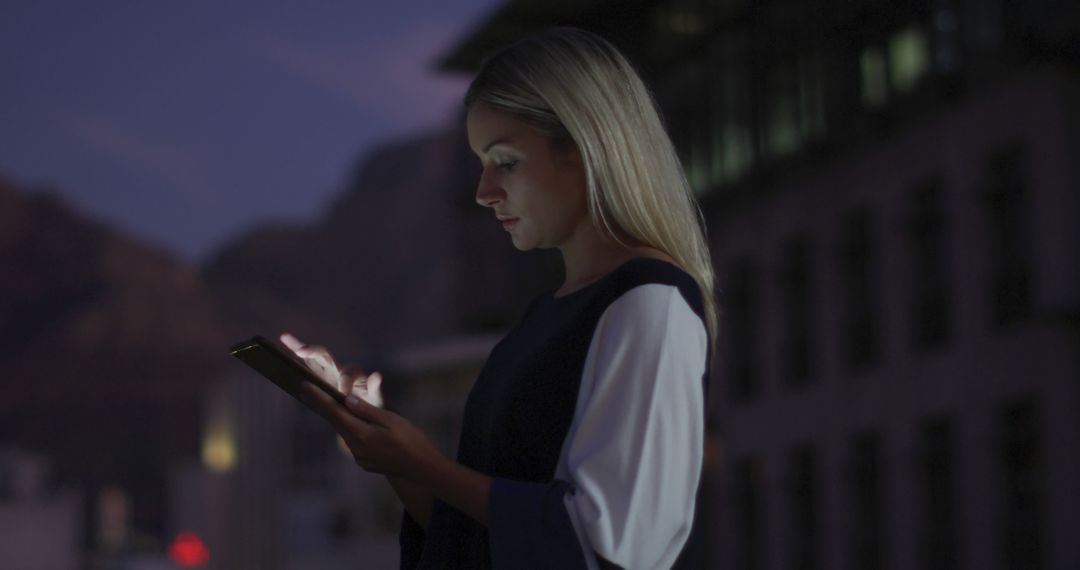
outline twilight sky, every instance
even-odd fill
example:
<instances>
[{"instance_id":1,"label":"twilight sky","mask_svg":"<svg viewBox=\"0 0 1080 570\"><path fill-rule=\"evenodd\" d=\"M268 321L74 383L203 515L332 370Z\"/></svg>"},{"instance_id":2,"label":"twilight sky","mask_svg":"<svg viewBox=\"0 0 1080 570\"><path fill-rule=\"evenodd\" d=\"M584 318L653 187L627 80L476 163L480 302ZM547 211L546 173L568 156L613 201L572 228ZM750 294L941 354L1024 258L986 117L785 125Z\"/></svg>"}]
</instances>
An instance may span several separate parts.
<instances>
[{"instance_id":1,"label":"twilight sky","mask_svg":"<svg viewBox=\"0 0 1080 570\"><path fill-rule=\"evenodd\" d=\"M110 0L106 2L6 0L0 6L0 176L23 187L47 187L57 191L82 212L196 262L223 242L257 223L271 220L304 221L317 216L341 185L352 162L370 147L455 121L467 77L441 75L432 70L435 59L500 4L499 0L431 0L287 2L280 0L218 2L207 0Z\"/></svg>"}]
</instances>

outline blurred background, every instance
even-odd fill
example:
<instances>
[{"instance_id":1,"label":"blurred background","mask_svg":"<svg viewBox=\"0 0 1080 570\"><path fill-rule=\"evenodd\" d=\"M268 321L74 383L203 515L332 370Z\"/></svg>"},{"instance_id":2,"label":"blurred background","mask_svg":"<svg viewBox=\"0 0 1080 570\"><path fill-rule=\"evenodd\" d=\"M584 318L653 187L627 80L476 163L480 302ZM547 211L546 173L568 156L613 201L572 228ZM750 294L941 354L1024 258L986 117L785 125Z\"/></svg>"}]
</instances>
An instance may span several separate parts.
<instances>
[{"instance_id":1,"label":"blurred background","mask_svg":"<svg viewBox=\"0 0 1080 570\"><path fill-rule=\"evenodd\" d=\"M551 24L596 30L625 50L651 84L707 219L723 312L710 400L708 461L691 558L698 567L754 569L1073 569L1080 556L1080 263L1080 4L1070 0L480 0L441 2L412 0L393 3L149 3L3 2L0 15L0 567L18 569L277 568L396 568L400 507L385 481L359 471L323 422L228 356L227 346L248 336L288 330L387 375L388 390L402 412L453 454L464 396L485 356L534 294L559 283L559 260L549 252L518 253L472 196L479 170L465 140L461 94L484 53Z\"/></svg>"}]
</instances>

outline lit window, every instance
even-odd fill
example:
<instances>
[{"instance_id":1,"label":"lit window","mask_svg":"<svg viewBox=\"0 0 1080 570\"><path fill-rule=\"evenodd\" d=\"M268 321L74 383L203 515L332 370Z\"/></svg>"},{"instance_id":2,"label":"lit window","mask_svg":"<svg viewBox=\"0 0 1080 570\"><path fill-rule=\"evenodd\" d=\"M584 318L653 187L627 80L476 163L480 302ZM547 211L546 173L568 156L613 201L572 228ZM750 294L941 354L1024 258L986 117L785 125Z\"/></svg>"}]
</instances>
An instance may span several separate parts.
<instances>
[{"instance_id":1,"label":"lit window","mask_svg":"<svg viewBox=\"0 0 1080 570\"><path fill-rule=\"evenodd\" d=\"M887 103L888 91L887 71L885 59L881 51L875 48L870 48L863 51L861 58L862 84L863 103L871 107L879 107Z\"/></svg>"},{"instance_id":2,"label":"lit window","mask_svg":"<svg viewBox=\"0 0 1080 570\"><path fill-rule=\"evenodd\" d=\"M889 44L889 63L893 87L898 91L907 91L913 88L926 72L929 64L929 52L928 43L924 33L920 30L915 28L909 28L898 33L891 38Z\"/></svg>"},{"instance_id":3,"label":"lit window","mask_svg":"<svg viewBox=\"0 0 1080 570\"><path fill-rule=\"evenodd\" d=\"M665 32L676 35L692 36L699 35L705 30L705 22L700 8L696 2L673 2L658 10L655 15L656 24L659 29Z\"/></svg>"},{"instance_id":4,"label":"lit window","mask_svg":"<svg viewBox=\"0 0 1080 570\"><path fill-rule=\"evenodd\" d=\"M714 68L711 90L713 98L710 129L711 167L714 186L735 182L751 169L754 159L754 148L752 122L751 91L748 67L747 36L739 36L714 44L711 64Z\"/></svg>"},{"instance_id":5,"label":"lit window","mask_svg":"<svg viewBox=\"0 0 1080 570\"><path fill-rule=\"evenodd\" d=\"M791 62L786 62L777 66L772 73L770 88L770 100L768 108L768 126L766 144L768 151L774 156L785 156L798 150L802 137L799 129L798 110L798 89L796 71Z\"/></svg>"},{"instance_id":6,"label":"lit window","mask_svg":"<svg viewBox=\"0 0 1080 570\"><path fill-rule=\"evenodd\" d=\"M207 430L202 441L201 453L204 466L213 472L222 473L228 472L234 468L237 460L237 448L235 435L231 425L224 421L214 421Z\"/></svg>"},{"instance_id":7,"label":"lit window","mask_svg":"<svg viewBox=\"0 0 1080 570\"><path fill-rule=\"evenodd\" d=\"M674 12L669 15L668 23L671 30L677 34L692 35L700 34L704 28L704 24L698 14L687 11L685 12Z\"/></svg>"},{"instance_id":8,"label":"lit window","mask_svg":"<svg viewBox=\"0 0 1080 570\"><path fill-rule=\"evenodd\" d=\"M743 123L738 123L732 122L715 131L716 137L713 147L714 151L713 160L719 173L718 177L721 182L732 182L740 178L752 166L753 158L753 148L752 135L748 126Z\"/></svg>"}]
</instances>

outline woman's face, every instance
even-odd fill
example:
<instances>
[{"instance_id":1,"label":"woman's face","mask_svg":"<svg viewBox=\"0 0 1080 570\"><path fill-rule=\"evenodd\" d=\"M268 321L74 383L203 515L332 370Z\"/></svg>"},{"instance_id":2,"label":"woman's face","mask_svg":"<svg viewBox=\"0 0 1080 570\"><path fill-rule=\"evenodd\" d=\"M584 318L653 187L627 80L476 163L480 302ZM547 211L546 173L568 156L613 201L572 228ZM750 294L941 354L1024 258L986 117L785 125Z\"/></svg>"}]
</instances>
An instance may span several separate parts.
<instances>
[{"instance_id":1,"label":"woman's face","mask_svg":"<svg viewBox=\"0 0 1080 570\"><path fill-rule=\"evenodd\" d=\"M592 230L587 208L585 175L578 150L572 146L565 149L553 144L551 140L509 114L495 109L478 101L470 107L467 118L467 128L470 147L481 160L483 170L476 193L476 199L479 204L493 209L495 216L510 235L515 247L522 251L536 248L565 247L574 237Z\"/></svg>"}]
</instances>

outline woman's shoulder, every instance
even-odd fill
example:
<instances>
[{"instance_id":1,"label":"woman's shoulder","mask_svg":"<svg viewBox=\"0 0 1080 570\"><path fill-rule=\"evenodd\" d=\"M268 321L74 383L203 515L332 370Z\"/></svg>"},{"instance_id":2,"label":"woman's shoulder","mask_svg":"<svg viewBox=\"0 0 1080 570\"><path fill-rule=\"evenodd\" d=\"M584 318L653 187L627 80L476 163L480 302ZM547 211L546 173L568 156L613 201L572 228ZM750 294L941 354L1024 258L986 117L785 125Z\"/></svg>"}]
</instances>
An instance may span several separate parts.
<instances>
[{"instance_id":1,"label":"woman's shoulder","mask_svg":"<svg viewBox=\"0 0 1080 570\"><path fill-rule=\"evenodd\" d=\"M608 303L612 302L633 290L646 285L658 285L667 286L677 289L688 305L697 313L701 313L703 304L699 288L694 278L669 258L657 256L637 256L618 267L604 281L603 289Z\"/></svg>"},{"instance_id":2,"label":"woman's shoulder","mask_svg":"<svg viewBox=\"0 0 1080 570\"><path fill-rule=\"evenodd\" d=\"M694 284L693 278L673 260L665 255L642 255L632 258L610 273L607 280L621 287L632 287L651 283L673 285Z\"/></svg>"}]
</instances>

